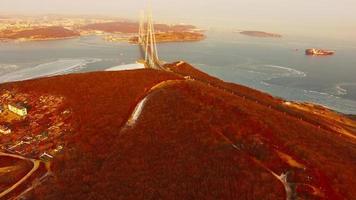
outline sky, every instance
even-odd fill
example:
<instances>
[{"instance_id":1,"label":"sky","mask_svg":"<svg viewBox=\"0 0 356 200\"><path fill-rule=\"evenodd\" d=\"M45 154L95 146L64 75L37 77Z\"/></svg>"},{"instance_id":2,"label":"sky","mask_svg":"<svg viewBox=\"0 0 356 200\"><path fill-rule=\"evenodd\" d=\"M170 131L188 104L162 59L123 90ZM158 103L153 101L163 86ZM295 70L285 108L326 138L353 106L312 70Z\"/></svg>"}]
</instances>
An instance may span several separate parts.
<instances>
[{"instance_id":1,"label":"sky","mask_svg":"<svg viewBox=\"0 0 356 200\"><path fill-rule=\"evenodd\" d=\"M324 37L347 38L356 40L356 0L151 0L155 21L169 23L190 23L204 28L234 30L260 30L287 34L304 35L311 35ZM138 18L139 10L145 8L147 4L146 0L0 0L0 14L77 14L89 14L108 15L132 19Z\"/></svg>"}]
</instances>

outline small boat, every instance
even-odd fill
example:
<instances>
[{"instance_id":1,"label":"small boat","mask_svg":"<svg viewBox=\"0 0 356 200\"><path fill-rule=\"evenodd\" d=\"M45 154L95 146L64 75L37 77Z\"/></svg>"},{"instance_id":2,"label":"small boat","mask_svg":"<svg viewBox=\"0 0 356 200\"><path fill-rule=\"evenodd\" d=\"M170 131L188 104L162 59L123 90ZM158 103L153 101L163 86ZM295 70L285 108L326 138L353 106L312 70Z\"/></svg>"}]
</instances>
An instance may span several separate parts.
<instances>
[{"instance_id":1,"label":"small boat","mask_svg":"<svg viewBox=\"0 0 356 200\"><path fill-rule=\"evenodd\" d=\"M317 49L311 48L313 49L306 49L305 54L308 55L314 55L319 56L328 55L332 55L336 52L335 51L327 50Z\"/></svg>"}]
</instances>

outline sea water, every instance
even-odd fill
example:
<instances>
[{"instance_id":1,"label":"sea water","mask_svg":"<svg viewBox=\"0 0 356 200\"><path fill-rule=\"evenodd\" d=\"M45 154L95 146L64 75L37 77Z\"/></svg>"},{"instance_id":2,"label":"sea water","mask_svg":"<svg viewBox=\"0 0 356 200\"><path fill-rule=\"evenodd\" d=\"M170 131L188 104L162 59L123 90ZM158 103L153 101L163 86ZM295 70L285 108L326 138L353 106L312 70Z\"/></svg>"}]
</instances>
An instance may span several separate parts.
<instances>
[{"instance_id":1,"label":"sea water","mask_svg":"<svg viewBox=\"0 0 356 200\"><path fill-rule=\"evenodd\" d=\"M356 114L356 45L345 42L324 40L316 38L310 38L292 37L286 36L282 38L255 38L233 33L208 32L208 38L200 42L169 43L159 44L158 48L160 59L167 61L185 60L203 71L227 81L241 84L264 91L289 100L314 102L348 114ZM115 43L107 42L96 36L90 36L66 40L31 42L0 42L0 82L8 82L69 73L77 73L94 71L136 69L135 61L140 57L139 47L126 43ZM305 48L329 48L336 51L336 55L325 57L304 56ZM137 65L137 69L143 66Z\"/></svg>"}]
</instances>

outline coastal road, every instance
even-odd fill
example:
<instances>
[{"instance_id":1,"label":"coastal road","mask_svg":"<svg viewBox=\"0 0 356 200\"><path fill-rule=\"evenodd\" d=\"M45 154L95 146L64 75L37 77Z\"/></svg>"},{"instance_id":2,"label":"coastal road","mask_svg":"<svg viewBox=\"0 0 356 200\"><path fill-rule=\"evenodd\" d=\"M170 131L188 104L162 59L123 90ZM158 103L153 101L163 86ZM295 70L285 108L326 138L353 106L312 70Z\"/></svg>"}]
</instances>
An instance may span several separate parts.
<instances>
[{"instance_id":1,"label":"coastal road","mask_svg":"<svg viewBox=\"0 0 356 200\"><path fill-rule=\"evenodd\" d=\"M0 199L14 190L28 179L33 173L37 171L41 163L41 161L33 159L26 158L18 155L5 153L1 152L0 151L0 156L10 157L22 160L29 161L33 163L33 167L32 168L27 174L14 184L12 186L5 190L0 193Z\"/></svg>"}]
</instances>

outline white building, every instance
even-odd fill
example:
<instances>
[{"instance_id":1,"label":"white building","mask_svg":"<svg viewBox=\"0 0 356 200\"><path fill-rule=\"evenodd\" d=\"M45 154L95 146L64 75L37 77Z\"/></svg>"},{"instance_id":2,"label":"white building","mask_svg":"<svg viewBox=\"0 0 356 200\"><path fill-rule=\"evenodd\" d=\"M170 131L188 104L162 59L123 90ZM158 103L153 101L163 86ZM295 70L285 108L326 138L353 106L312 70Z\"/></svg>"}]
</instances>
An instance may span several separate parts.
<instances>
[{"instance_id":1,"label":"white building","mask_svg":"<svg viewBox=\"0 0 356 200\"><path fill-rule=\"evenodd\" d=\"M27 115L27 108L24 106L18 103L19 104L8 104L8 109L12 112L18 115L23 117Z\"/></svg>"}]
</instances>

